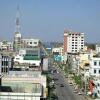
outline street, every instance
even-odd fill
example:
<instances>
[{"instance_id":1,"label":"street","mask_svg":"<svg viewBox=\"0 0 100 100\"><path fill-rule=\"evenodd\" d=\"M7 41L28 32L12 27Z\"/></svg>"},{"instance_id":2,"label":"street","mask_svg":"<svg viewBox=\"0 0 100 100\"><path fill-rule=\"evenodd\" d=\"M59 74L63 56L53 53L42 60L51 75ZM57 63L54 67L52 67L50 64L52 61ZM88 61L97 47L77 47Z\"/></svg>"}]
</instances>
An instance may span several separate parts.
<instances>
[{"instance_id":1,"label":"street","mask_svg":"<svg viewBox=\"0 0 100 100\"><path fill-rule=\"evenodd\" d=\"M74 90L73 86L69 86L68 79L66 78L65 77L61 71L57 69L59 73L53 73L52 76L55 80L56 78L54 85L55 83L55 89L57 97L58 95L58 100L86 100L83 95L79 95L79 94L73 92ZM56 67L51 68L54 70L55 68Z\"/></svg>"}]
</instances>

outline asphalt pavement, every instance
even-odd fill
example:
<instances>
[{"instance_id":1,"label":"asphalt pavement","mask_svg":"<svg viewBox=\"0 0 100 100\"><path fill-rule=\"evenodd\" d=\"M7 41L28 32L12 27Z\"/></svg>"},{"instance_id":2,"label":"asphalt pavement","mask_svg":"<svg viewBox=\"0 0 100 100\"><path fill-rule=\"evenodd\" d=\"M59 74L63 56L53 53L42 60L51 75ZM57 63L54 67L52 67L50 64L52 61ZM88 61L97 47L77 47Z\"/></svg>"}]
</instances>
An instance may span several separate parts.
<instances>
[{"instance_id":1,"label":"asphalt pavement","mask_svg":"<svg viewBox=\"0 0 100 100\"><path fill-rule=\"evenodd\" d=\"M56 72L52 74L52 77L57 80L53 81L56 82L54 84L56 88L55 89L56 95L58 96L58 100L86 100L84 96L82 95L77 94L79 93L75 93L73 92L74 90L73 86L70 86L68 82L68 79L64 77L66 76L63 75L63 72L57 69L58 71L60 73L56 73ZM57 68L52 67L54 68L52 68L53 70Z\"/></svg>"}]
</instances>

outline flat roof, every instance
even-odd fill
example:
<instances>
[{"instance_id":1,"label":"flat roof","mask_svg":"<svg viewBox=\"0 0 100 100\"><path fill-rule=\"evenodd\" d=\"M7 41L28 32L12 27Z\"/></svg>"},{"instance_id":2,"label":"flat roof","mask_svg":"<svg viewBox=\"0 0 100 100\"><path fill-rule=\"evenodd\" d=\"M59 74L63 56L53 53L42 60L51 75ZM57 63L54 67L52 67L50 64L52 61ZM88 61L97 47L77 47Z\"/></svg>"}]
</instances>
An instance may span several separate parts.
<instances>
[{"instance_id":1,"label":"flat roof","mask_svg":"<svg viewBox=\"0 0 100 100\"><path fill-rule=\"evenodd\" d=\"M21 77L26 77L24 76L29 77L39 77L39 76L41 73L41 71L9 71L9 74L6 76L3 77L11 77L16 76L16 77L20 76Z\"/></svg>"},{"instance_id":2,"label":"flat roof","mask_svg":"<svg viewBox=\"0 0 100 100\"><path fill-rule=\"evenodd\" d=\"M20 82L16 83L18 82L14 82L6 81L5 83L5 81L2 83L1 92L7 92L20 93L41 93L41 88L42 90L41 86L42 88L41 84L37 83L30 83Z\"/></svg>"}]
</instances>

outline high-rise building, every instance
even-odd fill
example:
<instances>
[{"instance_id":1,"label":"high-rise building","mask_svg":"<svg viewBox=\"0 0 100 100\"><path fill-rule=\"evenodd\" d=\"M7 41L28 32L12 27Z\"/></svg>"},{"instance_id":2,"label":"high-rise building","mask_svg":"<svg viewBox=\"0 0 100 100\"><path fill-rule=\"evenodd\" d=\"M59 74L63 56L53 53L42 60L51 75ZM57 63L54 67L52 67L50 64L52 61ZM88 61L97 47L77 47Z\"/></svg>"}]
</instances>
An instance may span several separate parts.
<instances>
[{"instance_id":1,"label":"high-rise building","mask_svg":"<svg viewBox=\"0 0 100 100\"><path fill-rule=\"evenodd\" d=\"M64 54L69 53L77 53L81 51L83 51L84 47L84 33L74 32L68 31L64 31L64 44L63 42L64 50Z\"/></svg>"}]
</instances>

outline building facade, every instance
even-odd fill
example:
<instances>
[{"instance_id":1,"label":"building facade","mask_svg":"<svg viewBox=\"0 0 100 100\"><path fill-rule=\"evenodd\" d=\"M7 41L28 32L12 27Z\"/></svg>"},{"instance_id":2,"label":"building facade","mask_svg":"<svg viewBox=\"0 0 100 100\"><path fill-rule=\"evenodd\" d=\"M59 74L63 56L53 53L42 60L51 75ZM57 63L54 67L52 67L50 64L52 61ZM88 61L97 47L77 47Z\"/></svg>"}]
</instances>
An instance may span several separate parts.
<instances>
[{"instance_id":1,"label":"building facade","mask_svg":"<svg viewBox=\"0 0 100 100\"><path fill-rule=\"evenodd\" d=\"M52 53L55 54L59 55L63 55L63 47L55 47L57 48L52 48Z\"/></svg>"},{"instance_id":2,"label":"building facade","mask_svg":"<svg viewBox=\"0 0 100 100\"><path fill-rule=\"evenodd\" d=\"M13 43L11 42L5 41L1 41L0 44L0 50L3 51L13 51Z\"/></svg>"},{"instance_id":3,"label":"building facade","mask_svg":"<svg viewBox=\"0 0 100 100\"><path fill-rule=\"evenodd\" d=\"M0 75L4 74L8 74L10 69L13 67L13 58L6 55L0 54Z\"/></svg>"},{"instance_id":4,"label":"building facade","mask_svg":"<svg viewBox=\"0 0 100 100\"><path fill-rule=\"evenodd\" d=\"M42 75L41 76L41 71L33 71L35 72L29 71L10 71L9 74L2 77L2 86L0 92L0 100L42 100L39 98L43 98L43 100L46 100L47 96L46 97L47 92L46 89L47 91L46 86L46 76Z\"/></svg>"},{"instance_id":5,"label":"building facade","mask_svg":"<svg viewBox=\"0 0 100 100\"><path fill-rule=\"evenodd\" d=\"M14 67L21 65L21 69L23 67L26 68L26 66L29 70L30 66L32 68L33 66L33 70L35 68L40 68L41 61L40 56L40 49L38 48L27 48L25 49L20 49L18 54L14 56ZM22 66L22 65L23 65L24 66Z\"/></svg>"},{"instance_id":6,"label":"building facade","mask_svg":"<svg viewBox=\"0 0 100 100\"><path fill-rule=\"evenodd\" d=\"M64 50L64 54L69 53L77 53L83 50L84 48L84 33L73 32L69 31L64 31L64 44L63 42Z\"/></svg>"},{"instance_id":7,"label":"building facade","mask_svg":"<svg viewBox=\"0 0 100 100\"><path fill-rule=\"evenodd\" d=\"M99 77L100 75L100 57L93 57L90 62L90 67L89 72L90 76L92 76Z\"/></svg>"},{"instance_id":8,"label":"building facade","mask_svg":"<svg viewBox=\"0 0 100 100\"><path fill-rule=\"evenodd\" d=\"M23 47L23 48L27 48L30 47L28 48L37 47L39 46L39 39L35 39L31 38L32 39L22 39Z\"/></svg>"},{"instance_id":9,"label":"building facade","mask_svg":"<svg viewBox=\"0 0 100 100\"><path fill-rule=\"evenodd\" d=\"M95 50L96 48L96 53L100 53L100 44L96 44Z\"/></svg>"}]
</instances>

